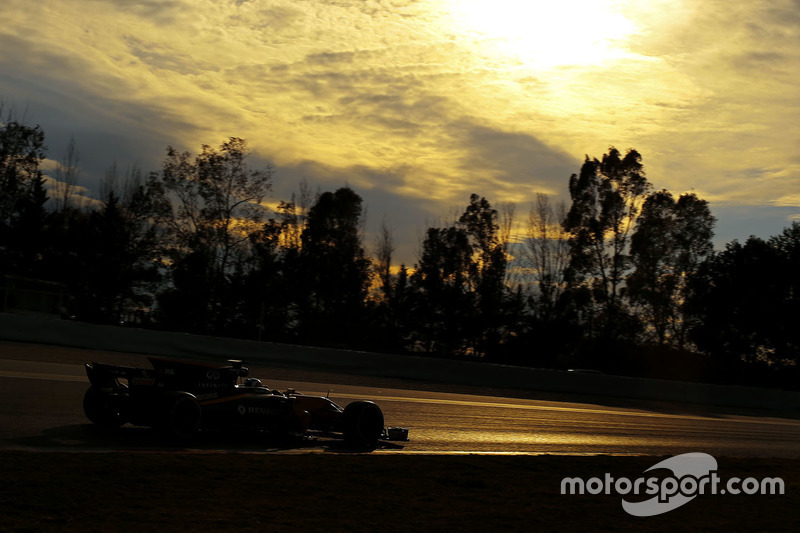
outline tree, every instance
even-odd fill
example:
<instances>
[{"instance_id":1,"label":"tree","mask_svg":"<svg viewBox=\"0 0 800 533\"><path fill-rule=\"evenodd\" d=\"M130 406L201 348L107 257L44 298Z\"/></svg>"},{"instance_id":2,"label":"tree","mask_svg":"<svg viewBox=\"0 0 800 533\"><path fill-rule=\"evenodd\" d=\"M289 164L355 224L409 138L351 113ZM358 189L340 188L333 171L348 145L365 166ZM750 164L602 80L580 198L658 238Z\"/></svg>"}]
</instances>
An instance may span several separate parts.
<instances>
[{"instance_id":1,"label":"tree","mask_svg":"<svg viewBox=\"0 0 800 533\"><path fill-rule=\"evenodd\" d=\"M35 266L43 241L43 234L46 214L44 206L47 200L43 175L40 169L40 163L45 159L44 133L38 125L32 127L15 120L10 111L4 119L0 117L0 272L30 275ZM0 105L0 116L4 107Z\"/></svg>"},{"instance_id":2,"label":"tree","mask_svg":"<svg viewBox=\"0 0 800 533\"><path fill-rule=\"evenodd\" d=\"M79 162L80 158L74 138L71 138L64 156L56 168L56 174L55 178L57 195L56 199L56 211L64 211L69 207L78 182L80 169Z\"/></svg>"},{"instance_id":3,"label":"tree","mask_svg":"<svg viewBox=\"0 0 800 533\"><path fill-rule=\"evenodd\" d=\"M712 355L720 363L729 367L743 362L776 365L796 364L800 350L800 334L797 327L800 314L800 224L796 222L780 235L767 241L752 236L743 244L735 241L727 245L724 251L713 254L701 267L690 283L692 290L689 307L695 317L689 334L700 349Z\"/></svg>"},{"instance_id":4,"label":"tree","mask_svg":"<svg viewBox=\"0 0 800 533\"><path fill-rule=\"evenodd\" d=\"M466 341L474 314L475 298L469 286L470 280L472 249L466 229L454 225L442 228L428 228L423 242L420 260L411 278L413 294L408 326L410 330L414 350L422 350L429 353L462 354L467 350Z\"/></svg>"},{"instance_id":5,"label":"tree","mask_svg":"<svg viewBox=\"0 0 800 533\"><path fill-rule=\"evenodd\" d=\"M372 273L373 279L367 304L368 312L368 327L364 336L370 350L377 350L402 351L403 345L404 301L403 289L397 286L396 280L399 275L392 275L392 260L395 249L393 232L384 217L375 239L374 254L372 261ZM407 277L407 271L402 274Z\"/></svg>"},{"instance_id":6,"label":"tree","mask_svg":"<svg viewBox=\"0 0 800 533\"><path fill-rule=\"evenodd\" d=\"M571 255L568 280L573 291L587 289L590 303L588 326L591 334L602 333L605 338L613 339L629 328L626 323L630 317L623 308L620 293L631 266L628 254L631 235L642 204L650 186L645 176L640 154L631 148L624 157L613 146L601 160L586 158L579 175L572 175L568 186L572 201L563 227L570 235ZM595 320L599 320L600 326L594 326Z\"/></svg>"},{"instance_id":7,"label":"tree","mask_svg":"<svg viewBox=\"0 0 800 533\"><path fill-rule=\"evenodd\" d=\"M569 262L569 234L562 228L566 217L566 206L562 203L558 206L553 206L546 194L538 193L529 213L524 253L527 264L531 271L536 291L534 298L534 311L537 318L546 322L556 317L557 308L566 287L566 272Z\"/></svg>"},{"instance_id":8,"label":"tree","mask_svg":"<svg viewBox=\"0 0 800 533\"><path fill-rule=\"evenodd\" d=\"M298 249L281 247L281 242L284 238L289 223L285 220L270 219L258 230L250 234L250 253L243 273L238 278L242 281L236 288L240 293L236 299L239 307L237 311L238 335L249 336L255 328L257 339L270 338L277 341L287 335L292 317L292 304L291 274L297 264L291 260L295 255Z\"/></svg>"},{"instance_id":9,"label":"tree","mask_svg":"<svg viewBox=\"0 0 800 533\"><path fill-rule=\"evenodd\" d=\"M119 186L116 165L107 171L101 186L102 194L97 208L80 210L67 206L50 214L51 247L49 251L50 271L58 275L74 297L71 312L83 320L116 323L129 320L145 320L153 306L161 276L159 240L161 235L153 202L155 196L151 194L138 169L134 166L126 173L123 183Z\"/></svg>"},{"instance_id":10,"label":"tree","mask_svg":"<svg viewBox=\"0 0 800 533\"><path fill-rule=\"evenodd\" d=\"M21 202L29 201L39 181L44 179L39 165L45 159L44 133L40 126L30 127L16 120L9 114L0 125L0 192L0 224L6 227L13 226L16 217L20 216ZM3 109L0 105L0 114Z\"/></svg>"},{"instance_id":11,"label":"tree","mask_svg":"<svg viewBox=\"0 0 800 533\"><path fill-rule=\"evenodd\" d=\"M174 274L174 286L162 303L172 307L168 314L194 316L192 327L224 330L231 317L226 311L231 305L228 288L230 278L238 268L237 262L242 261L249 245L248 235L259 228L266 214L266 208L261 204L270 190L273 170L269 163L260 169L252 170L246 162L248 154L246 143L243 139L232 137L216 150L204 144L200 154L193 158L189 152L180 153L169 146L160 176L154 176L151 182L151 191L158 196L157 202L169 229L171 240L168 250ZM202 283L202 289L208 291L204 310L188 309L196 305L196 283ZM189 282L184 288L177 279Z\"/></svg>"},{"instance_id":12,"label":"tree","mask_svg":"<svg viewBox=\"0 0 800 533\"><path fill-rule=\"evenodd\" d=\"M501 230L499 214L486 199L473 194L464 212L455 224L441 228L428 228L423 244L420 261L411 279L414 290L413 330L417 337L416 341L425 351L452 354L488 355L502 343L506 332L507 296L506 277L508 235Z\"/></svg>"},{"instance_id":13,"label":"tree","mask_svg":"<svg viewBox=\"0 0 800 533\"><path fill-rule=\"evenodd\" d=\"M713 250L712 242L714 221L706 202L693 194L683 194L676 202L669 191L663 190L650 195L644 203L631 244L631 259L634 269L627 281L627 292L632 302L641 308L656 341L660 344L671 343L682 349L686 342L686 330L688 326L683 305L687 296L687 281L696 271L701 263Z\"/></svg>"},{"instance_id":14,"label":"tree","mask_svg":"<svg viewBox=\"0 0 800 533\"><path fill-rule=\"evenodd\" d=\"M392 286L391 267L392 257L395 249L392 231L384 218L376 238L376 246L375 257L376 263L375 267L384 300L388 302L392 299Z\"/></svg>"},{"instance_id":15,"label":"tree","mask_svg":"<svg viewBox=\"0 0 800 533\"><path fill-rule=\"evenodd\" d=\"M499 212L491 206L487 199L472 193L468 205L458 222L465 230L473 250L469 270L472 289L475 294L475 304L478 315L472 325L474 329L472 353L484 355L497 348L501 341L504 333L507 293L506 285L508 234L512 225L513 209L505 216L504 224L505 232L501 231Z\"/></svg>"},{"instance_id":16,"label":"tree","mask_svg":"<svg viewBox=\"0 0 800 533\"><path fill-rule=\"evenodd\" d=\"M299 182L299 191L292 193L291 198L288 202L281 201L277 209L281 222L283 228L281 240L281 246L287 249L299 250L301 246L301 236L306 224L309 210L319 199L320 194L319 190L313 192L307 181L304 179Z\"/></svg>"},{"instance_id":17,"label":"tree","mask_svg":"<svg viewBox=\"0 0 800 533\"><path fill-rule=\"evenodd\" d=\"M300 273L296 286L306 333L310 335L341 339L355 335L355 327L361 319L369 281L369 261L364 252L361 233L363 212L362 198L347 186L334 191L321 194L308 213L306 225L302 233L299 260Z\"/></svg>"},{"instance_id":18,"label":"tree","mask_svg":"<svg viewBox=\"0 0 800 533\"><path fill-rule=\"evenodd\" d=\"M796 328L800 321L800 222L795 221L779 235L770 239L770 243L777 251L780 258L780 277L784 279L786 290L778 306L781 319L777 324L778 330L775 341L776 347L774 360L782 364L790 364L796 367L800 360L800 329Z\"/></svg>"}]
</instances>

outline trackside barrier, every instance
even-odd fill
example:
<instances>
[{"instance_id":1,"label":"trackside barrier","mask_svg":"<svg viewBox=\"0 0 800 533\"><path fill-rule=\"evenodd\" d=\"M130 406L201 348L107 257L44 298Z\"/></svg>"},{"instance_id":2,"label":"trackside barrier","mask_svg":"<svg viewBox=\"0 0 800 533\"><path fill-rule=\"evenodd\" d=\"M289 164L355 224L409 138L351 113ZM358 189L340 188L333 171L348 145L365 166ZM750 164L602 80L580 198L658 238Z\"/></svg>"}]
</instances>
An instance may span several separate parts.
<instances>
[{"instance_id":1,"label":"trackside barrier","mask_svg":"<svg viewBox=\"0 0 800 533\"><path fill-rule=\"evenodd\" d=\"M708 405L788 411L800 410L800 393L775 389L707 384L573 372L403 355L383 354L252 341L93 324L35 316L0 313L0 340L49 344L88 349L124 352L173 357L199 357L219 360L238 359L265 365L449 384L553 392Z\"/></svg>"}]
</instances>

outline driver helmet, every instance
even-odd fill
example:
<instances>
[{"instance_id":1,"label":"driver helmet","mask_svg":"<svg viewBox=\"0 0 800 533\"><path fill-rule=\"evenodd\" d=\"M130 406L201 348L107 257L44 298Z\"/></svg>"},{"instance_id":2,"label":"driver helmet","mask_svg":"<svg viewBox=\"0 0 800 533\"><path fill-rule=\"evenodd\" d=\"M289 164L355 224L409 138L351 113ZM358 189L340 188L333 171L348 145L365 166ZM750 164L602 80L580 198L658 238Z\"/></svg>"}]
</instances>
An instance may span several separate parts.
<instances>
[{"instance_id":1,"label":"driver helmet","mask_svg":"<svg viewBox=\"0 0 800 533\"><path fill-rule=\"evenodd\" d=\"M260 380L256 378L247 378L244 383L245 387L262 387L262 384Z\"/></svg>"}]
</instances>

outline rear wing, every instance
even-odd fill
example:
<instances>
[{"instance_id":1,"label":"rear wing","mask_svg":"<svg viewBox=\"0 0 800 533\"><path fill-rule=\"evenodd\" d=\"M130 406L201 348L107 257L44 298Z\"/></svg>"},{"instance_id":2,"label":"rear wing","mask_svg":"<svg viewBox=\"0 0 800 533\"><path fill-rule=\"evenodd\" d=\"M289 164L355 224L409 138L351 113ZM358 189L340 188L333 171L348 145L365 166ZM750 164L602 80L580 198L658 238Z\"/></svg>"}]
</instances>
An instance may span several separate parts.
<instances>
[{"instance_id":1,"label":"rear wing","mask_svg":"<svg viewBox=\"0 0 800 533\"><path fill-rule=\"evenodd\" d=\"M229 365L198 363L157 358L148 358L154 369L147 369L93 362L85 365L87 375L92 385L102 389L115 389L124 388L119 379L126 380L128 386L156 387L168 390L182 390L190 392L227 389L234 387L238 379L249 375L249 371L241 361L228 361Z\"/></svg>"},{"instance_id":2,"label":"rear wing","mask_svg":"<svg viewBox=\"0 0 800 533\"><path fill-rule=\"evenodd\" d=\"M103 389L112 389L123 388L119 380L124 379L131 383L141 379L153 381L155 374L153 370L101 363L94 362L85 364L86 372L90 382L93 386Z\"/></svg>"}]
</instances>

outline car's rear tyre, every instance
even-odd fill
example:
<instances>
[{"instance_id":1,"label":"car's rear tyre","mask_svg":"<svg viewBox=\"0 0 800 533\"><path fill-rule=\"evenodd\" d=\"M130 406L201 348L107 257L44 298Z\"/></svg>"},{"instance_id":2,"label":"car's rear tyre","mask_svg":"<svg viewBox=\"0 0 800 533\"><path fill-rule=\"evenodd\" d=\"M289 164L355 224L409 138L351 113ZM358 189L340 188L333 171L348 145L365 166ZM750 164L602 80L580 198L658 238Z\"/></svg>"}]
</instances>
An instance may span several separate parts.
<instances>
[{"instance_id":1,"label":"car's rear tyre","mask_svg":"<svg viewBox=\"0 0 800 533\"><path fill-rule=\"evenodd\" d=\"M123 406L123 401L119 394L107 393L91 385L84 395L83 404L84 413L91 422L106 429L116 429L123 425L126 421L126 417Z\"/></svg>"},{"instance_id":2,"label":"car's rear tyre","mask_svg":"<svg viewBox=\"0 0 800 533\"><path fill-rule=\"evenodd\" d=\"M349 404L345 407L343 415L343 432L346 444L358 448L371 450L376 448L384 426L384 416L379 406L369 401L356 401Z\"/></svg>"},{"instance_id":3,"label":"car's rear tyre","mask_svg":"<svg viewBox=\"0 0 800 533\"><path fill-rule=\"evenodd\" d=\"M202 412L201 407L195 396L189 393L182 392L170 394L165 397L158 427L166 436L182 441L190 440L198 433L202 420Z\"/></svg>"}]
</instances>

